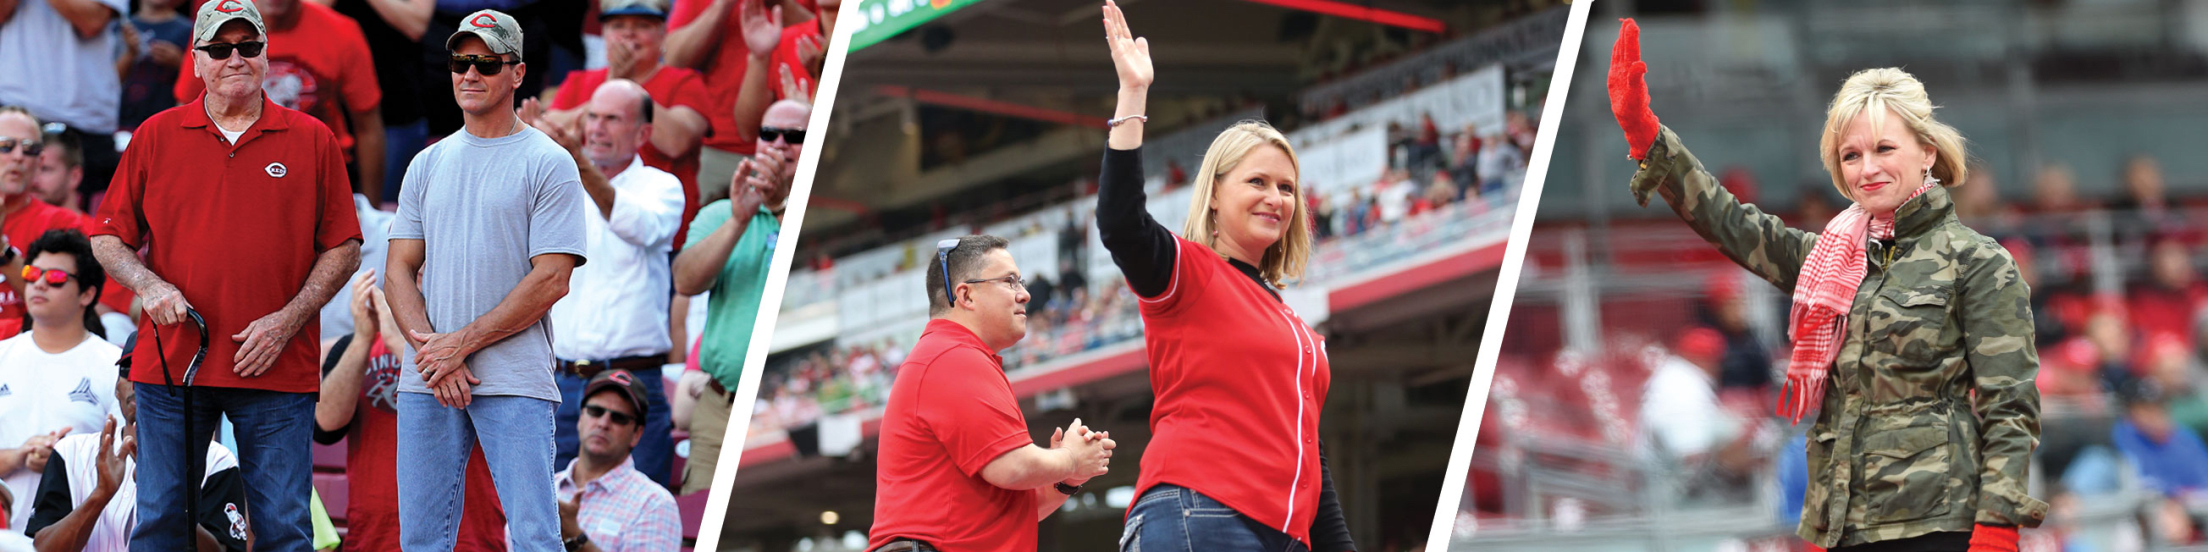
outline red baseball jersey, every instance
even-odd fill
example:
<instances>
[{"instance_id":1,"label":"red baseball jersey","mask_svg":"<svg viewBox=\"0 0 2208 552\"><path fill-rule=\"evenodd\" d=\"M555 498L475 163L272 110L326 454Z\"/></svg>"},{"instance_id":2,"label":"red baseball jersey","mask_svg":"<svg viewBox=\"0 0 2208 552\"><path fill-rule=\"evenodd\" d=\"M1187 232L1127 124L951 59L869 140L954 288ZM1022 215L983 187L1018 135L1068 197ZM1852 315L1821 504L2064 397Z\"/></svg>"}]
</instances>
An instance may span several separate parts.
<instances>
[{"instance_id":1,"label":"red baseball jersey","mask_svg":"<svg viewBox=\"0 0 2208 552\"><path fill-rule=\"evenodd\" d=\"M1176 237L1178 249L1171 283L1163 294L1140 301L1151 381L1156 397L1151 416L1152 439L1142 456L1136 496L1163 482L1182 486L1216 499L1248 517L1309 544L1309 531L1319 500L1321 484L1318 443L1319 418L1331 378L1323 340L1287 306L1208 247Z\"/></svg>"}]
</instances>

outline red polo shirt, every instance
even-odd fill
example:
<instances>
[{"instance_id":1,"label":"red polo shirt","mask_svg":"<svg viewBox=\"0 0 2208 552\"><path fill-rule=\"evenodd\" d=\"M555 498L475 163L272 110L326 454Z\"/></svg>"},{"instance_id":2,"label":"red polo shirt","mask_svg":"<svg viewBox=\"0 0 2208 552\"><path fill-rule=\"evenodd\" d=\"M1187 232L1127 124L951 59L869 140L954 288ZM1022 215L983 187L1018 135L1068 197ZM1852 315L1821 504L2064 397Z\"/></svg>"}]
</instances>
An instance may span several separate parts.
<instances>
[{"instance_id":1,"label":"red polo shirt","mask_svg":"<svg viewBox=\"0 0 2208 552\"><path fill-rule=\"evenodd\" d=\"M673 5L667 27L672 32L693 24L710 25L718 28L717 46L707 53L705 64L701 69L710 101L709 109L702 110L714 132L702 142L704 146L748 156L754 154L756 141L738 139L735 132L734 108L751 52L743 39L738 10L732 6L723 21L702 21L698 19L713 0L677 0Z\"/></svg>"},{"instance_id":2,"label":"red polo shirt","mask_svg":"<svg viewBox=\"0 0 2208 552\"><path fill-rule=\"evenodd\" d=\"M1143 453L1136 496L1163 482L1183 486L1215 499L1248 517L1309 544L1309 531L1319 499L1321 480L1317 431L1331 376L1322 340L1288 307L1209 248L1177 237L1179 249L1172 279L1165 293L1141 301L1151 381L1156 398L1151 415L1152 440Z\"/></svg>"},{"instance_id":3,"label":"red polo shirt","mask_svg":"<svg viewBox=\"0 0 2208 552\"><path fill-rule=\"evenodd\" d=\"M230 338L258 319L280 309L300 292L320 253L362 236L353 206L342 152L329 128L307 115L264 100L262 116L230 146L209 119L200 99L163 111L143 123L123 156L101 210L88 225L94 235L115 235L132 248L146 247L146 267L176 287L209 324L210 347L195 385L302 393L318 390L317 321L311 314L265 374L248 380L234 374L234 360L240 344ZM165 350L156 350L156 339L138 339L132 382L167 384L156 356L166 359L178 381L196 349L198 337L188 323L158 328ZM140 320L140 333L156 331L149 316Z\"/></svg>"},{"instance_id":4,"label":"red polo shirt","mask_svg":"<svg viewBox=\"0 0 2208 552\"><path fill-rule=\"evenodd\" d=\"M663 66L640 85L659 105L689 107L710 119L710 102L704 82L697 72L686 68ZM693 151L677 158L661 151L648 141L638 151L645 165L673 174L681 181L686 204L677 230L674 248L678 253L682 247L681 238L688 235L688 227L699 206L698 188L696 182L699 166L698 151ZM608 69L570 71L549 108L559 110L573 109L583 105L608 78Z\"/></svg>"},{"instance_id":5,"label":"red polo shirt","mask_svg":"<svg viewBox=\"0 0 2208 552\"><path fill-rule=\"evenodd\" d=\"M875 514L868 550L901 538L920 540L946 551L1034 551L1038 532L1034 492L999 488L982 478L982 468L1005 453L1034 443L998 358L972 331L952 321L932 319L899 370L883 416L878 456Z\"/></svg>"}]
</instances>

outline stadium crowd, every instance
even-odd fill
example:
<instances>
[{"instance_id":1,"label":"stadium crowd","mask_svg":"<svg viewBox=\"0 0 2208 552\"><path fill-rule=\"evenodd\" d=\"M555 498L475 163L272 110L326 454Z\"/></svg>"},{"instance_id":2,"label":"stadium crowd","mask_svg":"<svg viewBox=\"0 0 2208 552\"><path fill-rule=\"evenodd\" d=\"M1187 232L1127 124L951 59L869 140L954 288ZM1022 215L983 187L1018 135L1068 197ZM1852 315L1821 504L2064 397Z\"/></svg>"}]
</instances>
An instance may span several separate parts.
<instances>
[{"instance_id":1,"label":"stadium crowd","mask_svg":"<svg viewBox=\"0 0 2208 552\"><path fill-rule=\"evenodd\" d=\"M709 485L796 166L839 0L0 0L0 338L0 550L124 550L162 515L135 507L180 485L181 470L127 469L180 456L155 448L148 423L174 424L171 392L138 392L184 370L191 332L181 313L204 314L209 376L185 388L229 413L208 454L196 522L203 549L299 549L276 535L311 534L312 550L397 550L402 539L400 501L416 452L402 413L417 366L444 368L442 333L424 337L412 317L437 318L455 263L422 263L425 223L431 260L454 251L490 262L496 243L438 246L452 189L433 186L447 164L519 165L476 122L553 149L540 197L532 223L573 230L554 240L529 229L532 247L566 239L575 262L544 309L523 320L549 338L552 377L554 465L539 475L558 503L516 505L491 486L492 472L508 470L491 439L467 452L466 513L443 538L463 550L526 548L519 523L555 520L568 549L677 550L687 541L678 499ZM309 287L277 313L247 327L240 295L279 252L193 246L194 237L151 233L193 219L210 233L259 224L263 234L301 234L330 268L358 264L339 286ZM316 166L291 158L241 170L330 187L312 195L317 229L284 228L291 208L247 196L217 150L180 165L162 163L197 140L225 149L239 163L281 147L328 147ZM257 418L235 405L267 400L304 405L314 420L278 417L286 463L313 469L277 472L246 434ZM480 82L511 88L507 105L472 108ZM477 385L476 424L488 424L488 399L519 391ZM493 380L489 348L458 370ZM219 174L227 183L181 192L172 181ZM314 505L310 527L281 511L294 502ZM234 126L235 105L265 105ZM574 211L558 211L549 197L579 198ZM274 142L255 142L256 133L300 132ZM131 260L119 266L102 248L109 242ZM681 508L703 509L696 493Z\"/></svg>"}]
</instances>

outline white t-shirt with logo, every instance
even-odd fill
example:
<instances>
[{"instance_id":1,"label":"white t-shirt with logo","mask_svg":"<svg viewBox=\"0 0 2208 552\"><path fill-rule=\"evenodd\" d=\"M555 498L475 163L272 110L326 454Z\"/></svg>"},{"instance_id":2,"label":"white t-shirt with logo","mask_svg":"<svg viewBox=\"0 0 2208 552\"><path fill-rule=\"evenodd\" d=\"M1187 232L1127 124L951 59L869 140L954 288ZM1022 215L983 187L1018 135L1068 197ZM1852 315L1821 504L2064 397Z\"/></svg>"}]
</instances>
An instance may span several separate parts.
<instances>
[{"instance_id":1,"label":"white t-shirt with logo","mask_svg":"<svg viewBox=\"0 0 2208 552\"><path fill-rule=\"evenodd\" d=\"M0 448L17 448L34 435L65 428L72 433L98 433L110 415L119 411L114 394L120 348L88 333L84 342L60 354L47 353L36 345L30 332L0 341ZM26 499L38 486L42 474L22 469L4 476L4 480L11 489L17 489L18 507L9 520L8 531L17 532L29 520L30 509Z\"/></svg>"}]
</instances>

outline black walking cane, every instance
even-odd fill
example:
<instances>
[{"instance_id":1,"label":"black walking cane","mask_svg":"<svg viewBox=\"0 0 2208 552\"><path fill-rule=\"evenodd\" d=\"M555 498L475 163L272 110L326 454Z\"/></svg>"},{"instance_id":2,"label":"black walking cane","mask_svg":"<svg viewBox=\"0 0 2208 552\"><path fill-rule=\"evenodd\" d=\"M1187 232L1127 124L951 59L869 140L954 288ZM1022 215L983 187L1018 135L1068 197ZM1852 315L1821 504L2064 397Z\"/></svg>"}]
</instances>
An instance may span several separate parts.
<instances>
[{"instance_id":1,"label":"black walking cane","mask_svg":"<svg viewBox=\"0 0 2208 552\"><path fill-rule=\"evenodd\" d=\"M190 445L196 436L193 425L194 410L192 385L208 352L209 340L206 322L196 310L188 309L186 314L199 332L199 346L197 352L188 364L183 377L184 430L187 437L184 450L186 471L184 480L189 481L187 498L184 502L186 544L196 549L198 519L197 512L201 485L194 479L204 479L204 452L197 455L192 454ZM166 359L165 348L162 344L158 324L153 329L157 350L156 356L161 359L164 378L172 393L176 391L176 383Z\"/></svg>"}]
</instances>

